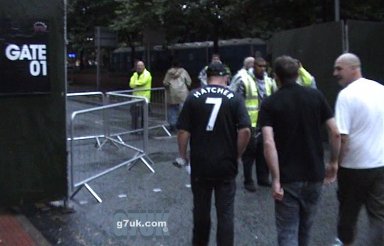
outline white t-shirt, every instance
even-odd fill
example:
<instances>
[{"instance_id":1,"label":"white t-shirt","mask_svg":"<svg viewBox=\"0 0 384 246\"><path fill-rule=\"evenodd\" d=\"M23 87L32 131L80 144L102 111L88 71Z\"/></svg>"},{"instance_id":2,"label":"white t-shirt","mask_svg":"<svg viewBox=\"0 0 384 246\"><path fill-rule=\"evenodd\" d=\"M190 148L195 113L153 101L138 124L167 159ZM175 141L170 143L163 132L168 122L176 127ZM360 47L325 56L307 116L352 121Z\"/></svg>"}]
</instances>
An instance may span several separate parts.
<instances>
[{"instance_id":1,"label":"white t-shirt","mask_svg":"<svg viewBox=\"0 0 384 246\"><path fill-rule=\"evenodd\" d=\"M336 103L335 117L340 133L348 135L349 140L343 161L340 165L346 168L362 169L365 168L372 168L384 166L384 86L374 81L363 78L360 78L350 84L339 93Z\"/></svg>"}]
</instances>

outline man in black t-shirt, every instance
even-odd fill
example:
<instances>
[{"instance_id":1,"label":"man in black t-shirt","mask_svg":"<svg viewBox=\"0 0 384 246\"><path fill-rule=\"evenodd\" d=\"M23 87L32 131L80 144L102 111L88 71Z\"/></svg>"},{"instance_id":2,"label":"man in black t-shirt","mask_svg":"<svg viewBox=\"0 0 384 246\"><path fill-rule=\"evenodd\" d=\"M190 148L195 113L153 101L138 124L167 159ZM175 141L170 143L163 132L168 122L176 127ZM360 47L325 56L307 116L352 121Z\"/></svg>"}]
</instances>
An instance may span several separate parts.
<instances>
[{"instance_id":1,"label":"man in black t-shirt","mask_svg":"<svg viewBox=\"0 0 384 246\"><path fill-rule=\"evenodd\" d=\"M234 245L234 216L235 178L237 174L238 167L237 163L246 147L250 136L250 120L242 98L226 88L227 72L224 66L220 63L213 63L208 66L207 72L208 78L208 85L191 92L185 102L177 123L179 151L180 157L187 162L187 151L188 141L190 145L191 182L193 197L193 245L208 245L210 230L210 213L212 192L215 191L215 202L218 220L217 245Z\"/></svg>"},{"instance_id":2,"label":"man in black t-shirt","mask_svg":"<svg viewBox=\"0 0 384 246\"><path fill-rule=\"evenodd\" d=\"M275 202L275 212L279 246L303 245L309 245L309 235L321 193L323 181L334 182L338 164L338 157L340 146L340 136L332 112L323 95L318 90L300 86L295 83L298 75L298 66L295 60L287 56L283 56L276 59L274 66L277 81L280 86L279 90L262 103L259 118L259 122L262 128L265 158L272 175L272 191ZM326 170L323 161L323 152L321 132L323 123L327 126L330 148L330 162Z\"/></svg>"}]
</instances>

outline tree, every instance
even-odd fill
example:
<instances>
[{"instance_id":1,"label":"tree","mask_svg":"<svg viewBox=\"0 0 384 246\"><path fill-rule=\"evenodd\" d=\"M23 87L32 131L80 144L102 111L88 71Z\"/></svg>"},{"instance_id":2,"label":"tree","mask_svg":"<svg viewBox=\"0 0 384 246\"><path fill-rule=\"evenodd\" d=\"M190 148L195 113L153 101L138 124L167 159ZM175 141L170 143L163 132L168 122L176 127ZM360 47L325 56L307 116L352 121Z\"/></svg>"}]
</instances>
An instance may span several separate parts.
<instances>
[{"instance_id":1,"label":"tree","mask_svg":"<svg viewBox=\"0 0 384 246\"><path fill-rule=\"evenodd\" d=\"M381 0L368 0L362 1L352 0L347 1L340 1L341 9L341 19L351 19L377 21L384 21L384 2Z\"/></svg>"},{"instance_id":2,"label":"tree","mask_svg":"<svg viewBox=\"0 0 384 246\"><path fill-rule=\"evenodd\" d=\"M274 32L294 28L310 25L316 23L333 20L334 0L262 0L258 1L252 0L97 0L69 0L68 16L69 38L71 47L83 53L93 50L93 43L89 37L93 37L94 27L98 25L103 26L109 26L118 32L121 43L133 48L138 45L142 45L144 30L160 30L164 32L166 44L186 42L214 40L215 50L219 39L243 38L248 37L259 37L267 40ZM384 21L384 3L380 0L367 0L363 2L357 0L341 1L341 19L354 19Z\"/></svg>"},{"instance_id":3,"label":"tree","mask_svg":"<svg viewBox=\"0 0 384 246\"><path fill-rule=\"evenodd\" d=\"M108 26L114 17L114 10L119 3L112 0L100 0L96 1L90 0L69 0L67 8L68 8L68 14L67 18L68 22L68 49L79 54L80 65L82 69L84 66L85 55L94 53L94 34L95 26Z\"/></svg>"}]
</instances>

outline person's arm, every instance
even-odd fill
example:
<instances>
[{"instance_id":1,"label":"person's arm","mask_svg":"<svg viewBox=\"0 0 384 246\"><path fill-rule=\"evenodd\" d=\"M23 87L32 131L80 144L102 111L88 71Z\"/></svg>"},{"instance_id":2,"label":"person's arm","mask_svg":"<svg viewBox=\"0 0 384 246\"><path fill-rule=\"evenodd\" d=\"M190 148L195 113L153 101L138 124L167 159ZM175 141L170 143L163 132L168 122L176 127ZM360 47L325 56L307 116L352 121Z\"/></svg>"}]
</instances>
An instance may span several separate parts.
<instances>
[{"instance_id":1,"label":"person's arm","mask_svg":"<svg viewBox=\"0 0 384 246\"><path fill-rule=\"evenodd\" d=\"M341 134L341 143L340 152L338 160L340 164L341 164L347 151L349 142L349 135L345 134Z\"/></svg>"},{"instance_id":2,"label":"person's arm","mask_svg":"<svg viewBox=\"0 0 384 246\"><path fill-rule=\"evenodd\" d=\"M163 84L167 89L169 87L170 83L170 78L168 77L170 77L168 72L167 72L163 80Z\"/></svg>"},{"instance_id":3,"label":"person's arm","mask_svg":"<svg viewBox=\"0 0 384 246\"><path fill-rule=\"evenodd\" d=\"M187 149L190 137L190 133L188 131L184 130L180 129L182 130L179 130L177 135L179 154L180 158L184 159L188 164L188 162Z\"/></svg>"},{"instance_id":4,"label":"person's arm","mask_svg":"<svg viewBox=\"0 0 384 246\"><path fill-rule=\"evenodd\" d=\"M275 200L281 201L283 198L284 192L281 186L280 182L280 178L279 163L277 151L275 144L273 130L274 129L270 126L265 126L263 127L262 128L263 140L264 152L264 156L271 173L272 177L272 195Z\"/></svg>"},{"instance_id":5,"label":"person's arm","mask_svg":"<svg viewBox=\"0 0 384 246\"><path fill-rule=\"evenodd\" d=\"M337 172L338 168L338 162L340 150L341 142L340 134L336 124L336 122L334 118L330 118L330 119L326 121L326 126L328 134L328 138L330 149L330 159L326 169L325 183L331 183L335 181L336 179Z\"/></svg>"},{"instance_id":6,"label":"person's arm","mask_svg":"<svg viewBox=\"0 0 384 246\"><path fill-rule=\"evenodd\" d=\"M232 79L229 85L229 89L233 90L235 92L239 92L237 91L238 89L240 79L241 81L241 77L238 72Z\"/></svg>"},{"instance_id":7,"label":"person's arm","mask_svg":"<svg viewBox=\"0 0 384 246\"><path fill-rule=\"evenodd\" d=\"M151 83L152 79L151 75L149 71L145 70L139 77L135 82L135 87L139 87L148 84L146 83Z\"/></svg>"},{"instance_id":8,"label":"person's arm","mask_svg":"<svg viewBox=\"0 0 384 246\"><path fill-rule=\"evenodd\" d=\"M278 89L277 84L275 80L276 79L274 79L270 77L268 77L270 82L268 83L270 87L270 89L272 93L272 94L276 92Z\"/></svg>"},{"instance_id":9,"label":"person's arm","mask_svg":"<svg viewBox=\"0 0 384 246\"><path fill-rule=\"evenodd\" d=\"M201 86L203 86L207 84L207 79L206 68L208 67L204 67L200 72L198 76L198 78L200 81Z\"/></svg>"},{"instance_id":10,"label":"person's arm","mask_svg":"<svg viewBox=\"0 0 384 246\"><path fill-rule=\"evenodd\" d=\"M136 87L135 82L136 78L135 80L135 73L131 76L129 84L130 88L132 88L132 89Z\"/></svg>"},{"instance_id":11,"label":"person's arm","mask_svg":"<svg viewBox=\"0 0 384 246\"><path fill-rule=\"evenodd\" d=\"M190 88L192 83L191 77L190 76L188 72L184 69L185 73L185 82L188 88Z\"/></svg>"},{"instance_id":12,"label":"person's arm","mask_svg":"<svg viewBox=\"0 0 384 246\"><path fill-rule=\"evenodd\" d=\"M238 130L237 137L237 151L238 157L237 155L238 160L240 160L242 155L244 152L249 141L251 133L250 134L250 130L247 126L247 128L243 128Z\"/></svg>"}]
</instances>

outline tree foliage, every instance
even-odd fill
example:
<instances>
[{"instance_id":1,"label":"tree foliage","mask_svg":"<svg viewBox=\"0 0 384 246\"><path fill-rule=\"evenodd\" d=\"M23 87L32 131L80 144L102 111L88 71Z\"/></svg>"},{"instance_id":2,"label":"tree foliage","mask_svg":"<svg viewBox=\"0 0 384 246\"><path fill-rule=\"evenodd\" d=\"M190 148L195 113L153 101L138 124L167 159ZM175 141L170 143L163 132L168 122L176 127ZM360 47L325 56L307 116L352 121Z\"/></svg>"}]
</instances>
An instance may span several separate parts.
<instances>
[{"instance_id":1,"label":"tree foliage","mask_svg":"<svg viewBox=\"0 0 384 246\"><path fill-rule=\"evenodd\" d=\"M108 25L115 17L113 13L118 4L117 2L110 0L69 0L67 8L68 39L69 43L67 48L72 51L76 51L80 56L80 61L82 61L83 55L87 53L92 53L94 50L94 37L95 27Z\"/></svg>"},{"instance_id":2,"label":"tree foliage","mask_svg":"<svg viewBox=\"0 0 384 246\"><path fill-rule=\"evenodd\" d=\"M117 31L121 43L133 47L138 44L142 44L144 34L148 31L158 31L164 34L166 43L188 42L224 39L251 37L259 37L267 40L274 32L282 30L310 25L316 23L333 20L334 10L334 0L262 0L258 1L252 0L96 0L69 0L68 13L69 40L73 48L84 51L91 48L93 44L88 38L93 36L95 26L108 26ZM380 21L384 20L384 0L371 0L361 1L355 0L341 1L341 18L346 19L355 19Z\"/></svg>"}]
</instances>

